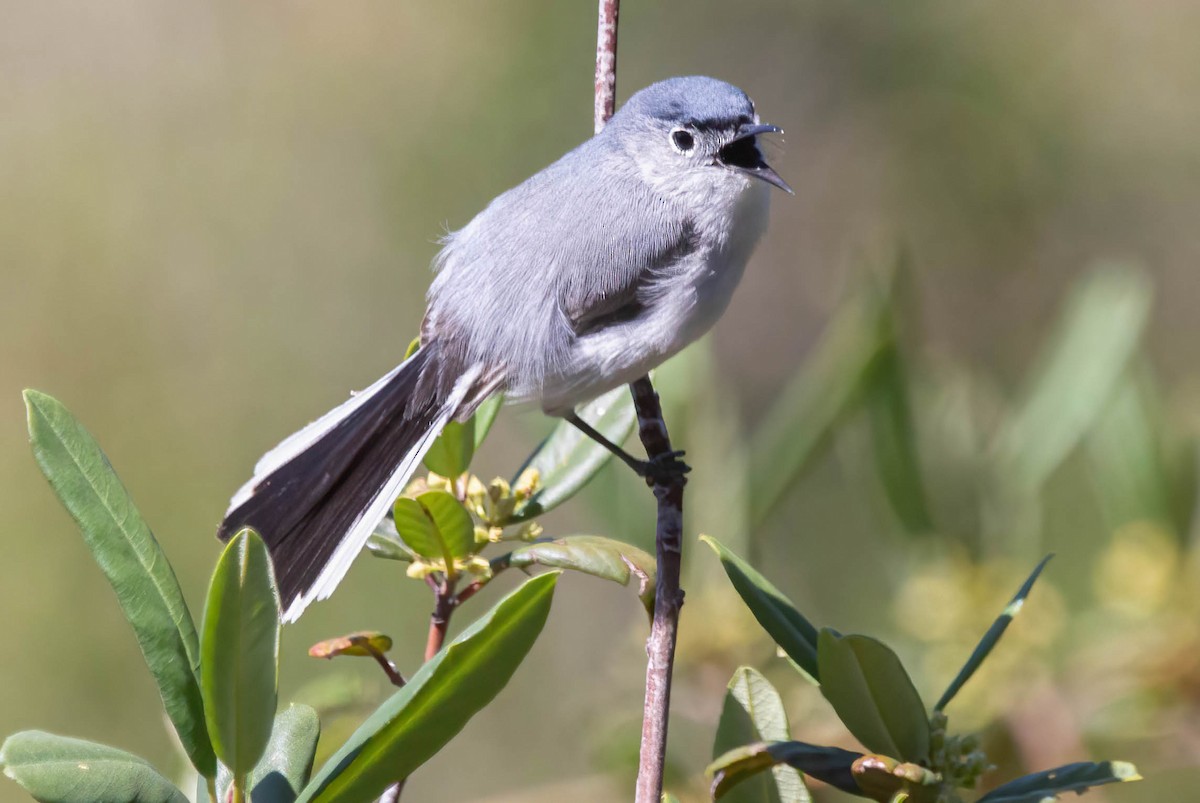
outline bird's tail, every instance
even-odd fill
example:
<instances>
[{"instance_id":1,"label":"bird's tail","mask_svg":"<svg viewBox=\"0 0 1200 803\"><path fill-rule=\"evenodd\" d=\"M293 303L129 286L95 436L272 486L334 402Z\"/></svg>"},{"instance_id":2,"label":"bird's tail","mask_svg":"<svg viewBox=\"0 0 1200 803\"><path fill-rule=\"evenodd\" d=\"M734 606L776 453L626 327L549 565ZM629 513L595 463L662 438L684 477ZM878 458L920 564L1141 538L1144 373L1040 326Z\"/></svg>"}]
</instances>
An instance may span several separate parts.
<instances>
[{"instance_id":1,"label":"bird's tail","mask_svg":"<svg viewBox=\"0 0 1200 803\"><path fill-rule=\"evenodd\" d=\"M469 371L445 394L432 392L419 381L434 351L422 348L382 379L279 444L257 463L253 477L234 496L217 535L224 541L247 525L261 533L273 558L285 621L295 621L311 601L327 598L339 583L372 532L474 384L478 371Z\"/></svg>"}]
</instances>

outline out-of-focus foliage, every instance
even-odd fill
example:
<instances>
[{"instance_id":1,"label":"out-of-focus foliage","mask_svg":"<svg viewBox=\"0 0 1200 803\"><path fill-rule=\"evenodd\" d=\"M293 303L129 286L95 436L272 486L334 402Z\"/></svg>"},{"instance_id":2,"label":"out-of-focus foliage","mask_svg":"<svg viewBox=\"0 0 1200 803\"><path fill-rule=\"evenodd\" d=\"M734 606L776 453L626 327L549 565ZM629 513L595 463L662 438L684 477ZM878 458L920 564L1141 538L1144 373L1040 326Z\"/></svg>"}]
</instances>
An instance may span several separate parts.
<instances>
[{"instance_id":1,"label":"out-of-focus foliage","mask_svg":"<svg viewBox=\"0 0 1200 803\"><path fill-rule=\"evenodd\" d=\"M772 227L716 335L658 374L674 442L688 450L687 526L716 535L785 588L805 613L883 636L897 647L925 700L941 692L1038 556L1054 550L1062 566L954 703L979 721L1006 776L1091 755L1134 759L1147 779L1109 795L1124 801L1186 800L1196 786L1200 595L1194 547L1195 449L1200 392L1193 345L1200 337L1194 229L1200 198L1200 55L1193 42L1200 9L1186 0L864 4L625 0L622 13L620 95L668 74L707 72L739 83L789 136L767 156L799 193L774 200ZM196 612L218 547L205 537L264 449L394 365L419 318L437 235L590 134L594 5L534 2L304 4L10 2L0 33L0 264L3 274L0 358L0 481L6 561L0 592L12 654L0 671L0 733L35 727L98 735L165 768L173 749L129 712L155 709L159 700L118 607L94 604L110 590L29 461L16 393L32 384L67 400L103 441L176 566L184 596ZM522 674L407 791L419 800L624 800L644 673L644 612L632 595L601 581L561 588L556 613ZM689 540L669 786L685 803L696 800L727 680L739 663L755 663L770 680L790 672L730 591L709 551ZM283 635L281 695L351 712L354 725L392 689L372 661L291 661L318 638L362 627L387 630L405 671L419 664L428 592L384 561L360 560L343 589ZM1153 295L1130 357L1115 377L1094 366L1078 375L1105 398L1058 400L1034 461L1045 482L1003 482L1001 437L1034 405L1072 299L1107 298L1119 307L1093 318L1104 338L1132 329L1149 289ZM818 376L827 363L846 404L824 406L831 429L808 422L808 462L776 494L770 516L750 519L775 481L752 475L761 422L777 419L795 376ZM652 509L641 482L608 467L581 499L544 519L553 532L605 533L647 547ZM896 339L863 377L861 361L820 357L847 311L872 305L889 282L862 278L862 266L890 263L892 241L903 241L910 269L891 308ZM536 413L504 411L475 461L486 476L509 476L547 428ZM812 688L785 696L788 716L822 744L840 738L824 701ZM1141 265L1117 278L1133 295L1088 292L1091 265L1114 258ZM524 711L549 701L578 728L546 728ZM468 754L488 779L488 788L452 770ZM353 727L333 722L324 737L338 745ZM899 471L916 454L922 474Z\"/></svg>"}]
</instances>

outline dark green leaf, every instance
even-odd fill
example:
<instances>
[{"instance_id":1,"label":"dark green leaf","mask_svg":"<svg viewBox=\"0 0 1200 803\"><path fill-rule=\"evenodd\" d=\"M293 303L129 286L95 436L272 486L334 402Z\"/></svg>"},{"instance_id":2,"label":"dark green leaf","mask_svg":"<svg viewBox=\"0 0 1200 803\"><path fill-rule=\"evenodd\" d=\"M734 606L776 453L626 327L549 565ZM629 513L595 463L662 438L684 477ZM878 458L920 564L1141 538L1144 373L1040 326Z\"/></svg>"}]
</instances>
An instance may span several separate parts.
<instances>
[{"instance_id":1,"label":"dark green leaf","mask_svg":"<svg viewBox=\"0 0 1200 803\"><path fill-rule=\"evenodd\" d=\"M1126 762L1079 762L1023 777L999 787L980 798L978 803L1039 803L1056 799L1061 793L1072 792L1080 794L1091 787L1117 782L1127 782L1141 780L1134 765Z\"/></svg>"},{"instance_id":2,"label":"dark green leaf","mask_svg":"<svg viewBox=\"0 0 1200 803\"><path fill-rule=\"evenodd\" d=\"M374 557L412 563L417 557L413 550L402 541L396 528L394 518L388 516L383 519L368 538L366 548Z\"/></svg>"},{"instance_id":3,"label":"dark green leaf","mask_svg":"<svg viewBox=\"0 0 1200 803\"><path fill-rule=\"evenodd\" d=\"M588 438L566 421L561 421L550 435L524 463L513 482L527 469L536 469L540 476L539 490L513 513L510 524L527 520L549 511L574 495L605 465L612 455L607 449ZM636 415L628 388L620 387L601 396L578 410L578 415L612 442L619 445L625 441L636 425Z\"/></svg>"},{"instance_id":4,"label":"dark green leaf","mask_svg":"<svg viewBox=\"0 0 1200 803\"><path fill-rule=\"evenodd\" d=\"M251 790L251 803L292 803L307 782L311 771L320 730L320 722L315 710L305 705L293 704L277 716L269 743L259 763L250 774L247 785Z\"/></svg>"},{"instance_id":5,"label":"dark green leaf","mask_svg":"<svg viewBox=\"0 0 1200 803\"><path fill-rule=\"evenodd\" d=\"M1149 313L1151 290L1144 276L1124 265L1107 265L1094 272L1073 295L1024 399L996 440L997 465L1007 483L1020 488L1039 489L1101 415L1139 343Z\"/></svg>"},{"instance_id":6,"label":"dark green leaf","mask_svg":"<svg viewBox=\"0 0 1200 803\"><path fill-rule=\"evenodd\" d=\"M928 761L930 728L924 706L911 680L893 651L877 640L861 635L840 636L825 628L819 635L818 660L821 691L850 732L869 750L913 762Z\"/></svg>"},{"instance_id":7,"label":"dark green leaf","mask_svg":"<svg viewBox=\"0 0 1200 803\"><path fill-rule=\"evenodd\" d=\"M780 696L773 686L756 670L743 666L736 670L728 686L713 746L713 758L718 757L737 747L751 743L765 741L787 742L790 738L787 717ZM725 798L731 803L806 803L811 799L799 773L792 766L778 765L772 769L772 775L759 774L736 786Z\"/></svg>"},{"instance_id":8,"label":"dark green leaf","mask_svg":"<svg viewBox=\"0 0 1200 803\"><path fill-rule=\"evenodd\" d=\"M143 759L118 749L82 740L64 737L38 731L25 731L10 736L0 748L0 761L6 775L18 783L36 800L50 803L187 803L187 797Z\"/></svg>"},{"instance_id":9,"label":"dark green leaf","mask_svg":"<svg viewBox=\"0 0 1200 803\"><path fill-rule=\"evenodd\" d=\"M261 758L271 735L276 710L280 627L278 597L267 547L253 530L243 528L229 542L219 560L209 588L203 625L201 681L209 732L218 757L237 779L244 779Z\"/></svg>"},{"instance_id":10,"label":"dark green leaf","mask_svg":"<svg viewBox=\"0 0 1200 803\"><path fill-rule=\"evenodd\" d=\"M916 442L916 428L909 400L906 374L898 346L894 342L882 352L873 372L866 397L866 405L871 428L873 449L877 474L892 509L906 531L922 535L933 529L933 521L929 509Z\"/></svg>"},{"instance_id":11,"label":"dark green leaf","mask_svg":"<svg viewBox=\"0 0 1200 803\"><path fill-rule=\"evenodd\" d=\"M798 612L790 600L758 572L712 537L701 535L701 540L708 544L718 556L732 584L759 623L792 660L814 680L818 680L817 642L818 635L815 627Z\"/></svg>"},{"instance_id":12,"label":"dark green leaf","mask_svg":"<svg viewBox=\"0 0 1200 803\"><path fill-rule=\"evenodd\" d=\"M446 477L455 478L467 470L474 455L476 442L475 419L474 416L465 422L451 421L445 426L441 433L431 446L423 459L424 464L429 470Z\"/></svg>"},{"instance_id":13,"label":"dark green leaf","mask_svg":"<svg viewBox=\"0 0 1200 803\"><path fill-rule=\"evenodd\" d=\"M124 614L131 625L157 686L167 713L193 766L205 777L215 776L216 762L206 729L198 673L200 654L196 629L170 564L95 440L56 399L29 389L24 394L34 455L47 479L80 528L89 549L115 591Z\"/></svg>"},{"instance_id":14,"label":"dark green leaf","mask_svg":"<svg viewBox=\"0 0 1200 803\"><path fill-rule=\"evenodd\" d=\"M462 558L472 553L475 547L474 524L468 512L453 495L445 491L427 491L414 499L403 497L397 500L394 507L394 519L400 538L416 553L427 558L446 561L448 566L456 558Z\"/></svg>"},{"instance_id":15,"label":"dark green leaf","mask_svg":"<svg viewBox=\"0 0 1200 803\"><path fill-rule=\"evenodd\" d=\"M995 646L1012 620L1020 611L1035 582L1053 555L1046 555L1025 581L1001 614L992 624L958 674L938 701L934 708L939 711L944 709L962 687L977 670Z\"/></svg>"},{"instance_id":16,"label":"dark green leaf","mask_svg":"<svg viewBox=\"0 0 1200 803\"><path fill-rule=\"evenodd\" d=\"M722 798L731 788L757 773L784 763L810 776L851 794L862 794L852 774L852 767L862 754L834 747L816 746L800 742L784 742L761 742L742 746L722 754L707 767L706 773L712 780L710 791L714 799Z\"/></svg>"},{"instance_id":17,"label":"dark green leaf","mask_svg":"<svg viewBox=\"0 0 1200 803\"><path fill-rule=\"evenodd\" d=\"M507 559L510 566L520 568L536 565L575 570L625 585L633 578L637 579L639 597L649 613L653 611L656 582L656 565L654 557L632 545L601 536L576 535L536 542L516 548Z\"/></svg>"},{"instance_id":18,"label":"dark green leaf","mask_svg":"<svg viewBox=\"0 0 1200 803\"><path fill-rule=\"evenodd\" d=\"M753 436L750 455L751 471L751 524L757 524L768 516L798 475L805 469L836 423L857 403L879 355L890 341L892 335L888 314L889 296L874 287L856 294L837 312L795 379L786 387Z\"/></svg>"},{"instance_id":19,"label":"dark green leaf","mask_svg":"<svg viewBox=\"0 0 1200 803\"><path fill-rule=\"evenodd\" d=\"M364 803L378 797L388 785L409 775L456 735L474 714L488 704L507 683L532 646L546 621L559 572L552 572L531 579L501 601L419 669L404 687L382 704L319 771L301 794L300 802Z\"/></svg>"}]
</instances>

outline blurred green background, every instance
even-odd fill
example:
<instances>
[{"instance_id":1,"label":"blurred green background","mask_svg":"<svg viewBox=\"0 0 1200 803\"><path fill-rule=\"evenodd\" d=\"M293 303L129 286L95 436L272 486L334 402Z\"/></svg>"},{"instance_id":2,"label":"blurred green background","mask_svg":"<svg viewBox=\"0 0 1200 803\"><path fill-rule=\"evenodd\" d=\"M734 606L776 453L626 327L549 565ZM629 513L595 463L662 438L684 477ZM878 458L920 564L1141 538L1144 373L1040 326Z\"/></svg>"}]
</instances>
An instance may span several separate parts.
<instances>
[{"instance_id":1,"label":"blurred green background","mask_svg":"<svg viewBox=\"0 0 1200 803\"><path fill-rule=\"evenodd\" d=\"M675 441L690 452L689 532L710 532L749 556L817 622L895 642L930 700L1043 551L1059 554L995 657L950 710L951 726L984 727L1005 776L1088 757L1135 759L1148 780L1092 796L1113 801L1184 800L1200 780L1200 591L1194 545L1195 445L1199 416L1200 260L1200 6L1188 1L920 2L627 0L622 8L618 97L671 74L708 73L742 86L787 137L767 155L798 195L775 195L771 230L716 333L661 373ZM0 475L5 659L0 664L0 735L30 726L111 743L175 768L152 683L110 590L29 456L19 389L33 386L59 397L97 436L176 566L195 613L218 549L212 535L229 498L264 449L394 365L417 328L437 236L462 225L490 199L590 135L595 2L292 3L0 0ZM641 707L644 623L634 594L579 575L565 578L548 629L509 689L411 783L404 798L421 801L627 800ZM671 755L674 788L696 800L725 683L737 663L755 663L785 689L795 738L850 745L818 698L781 663L697 544L689 551ZM390 631L403 670L418 664L429 610L427 590L387 562L362 559L338 594L284 633L283 700L356 677L366 698L386 691L374 667L305 658L310 642L358 628ZM548 533L595 532L646 544L652 535L650 499L636 482L611 466L588 493L546 520ZM476 470L508 476L547 426L536 411L504 412ZM456 630L499 595L491 588L455 619ZM22 799L5 781L0 800Z\"/></svg>"}]
</instances>

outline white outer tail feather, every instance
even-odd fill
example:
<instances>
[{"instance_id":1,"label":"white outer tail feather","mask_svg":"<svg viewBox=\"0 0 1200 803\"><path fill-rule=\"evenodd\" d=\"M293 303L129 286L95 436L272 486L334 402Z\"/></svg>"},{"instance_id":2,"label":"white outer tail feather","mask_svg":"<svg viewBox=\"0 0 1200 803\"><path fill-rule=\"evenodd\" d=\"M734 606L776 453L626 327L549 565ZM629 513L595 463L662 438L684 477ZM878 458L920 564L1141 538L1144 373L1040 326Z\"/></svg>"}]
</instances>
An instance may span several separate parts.
<instances>
[{"instance_id":1,"label":"white outer tail feather","mask_svg":"<svg viewBox=\"0 0 1200 803\"><path fill-rule=\"evenodd\" d=\"M481 372L481 367L475 365L459 378L428 429L399 463L388 480L351 526L312 585L295 598L281 616L286 624L296 621L310 603L328 598L344 577L369 537L419 465L427 452L468 394ZM254 476L237 491L230 504L229 511L233 511L253 495L255 488L268 476L311 445L383 388L405 366L406 361L364 390L287 438L264 455L255 466Z\"/></svg>"}]
</instances>

